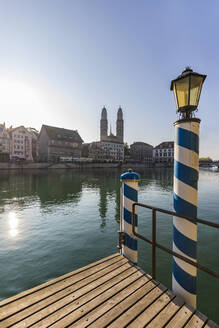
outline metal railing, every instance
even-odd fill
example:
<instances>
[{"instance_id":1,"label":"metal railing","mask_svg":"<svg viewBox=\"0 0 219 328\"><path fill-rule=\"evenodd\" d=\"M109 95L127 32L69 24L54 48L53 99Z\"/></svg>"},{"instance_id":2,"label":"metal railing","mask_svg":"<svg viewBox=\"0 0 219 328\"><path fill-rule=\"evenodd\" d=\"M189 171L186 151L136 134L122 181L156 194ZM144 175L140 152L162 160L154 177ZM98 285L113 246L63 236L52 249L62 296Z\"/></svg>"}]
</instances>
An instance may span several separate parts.
<instances>
[{"instance_id":1,"label":"metal railing","mask_svg":"<svg viewBox=\"0 0 219 328\"><path fill-rule=\"evenodd\" d=\"M156 280L156 247L178 258L207 273L214 277L219 279L219 273L213 271L202 265L197 262L191 260L184 256L179 254L168 248L158 243L157 242L157 233L156 229L157 221L156 223L157 213L155 212L159 212L173 216L183 218L195 223L199 223L219 229L219 224L205 220L200 219L196 218L196 219L184 216L176 213L177 212L170 211L155 207L136 202L132 206L132 231L135 236L140 239L144 240L152 245L152 278ZM141 235L135 231L135 210L136 206L147 208L152 210L152 240L146 237Z\"/></svg>"}]
</instances>

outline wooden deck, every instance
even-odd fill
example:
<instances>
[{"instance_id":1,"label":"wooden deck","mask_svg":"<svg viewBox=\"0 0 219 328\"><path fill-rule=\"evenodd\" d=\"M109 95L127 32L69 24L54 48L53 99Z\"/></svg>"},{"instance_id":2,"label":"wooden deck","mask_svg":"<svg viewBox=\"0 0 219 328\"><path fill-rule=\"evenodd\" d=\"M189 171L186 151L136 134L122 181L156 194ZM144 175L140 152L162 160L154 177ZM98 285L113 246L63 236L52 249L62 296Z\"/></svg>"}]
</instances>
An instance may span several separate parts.
<instances>
[{"instance_id":1,"label":"wooden deck","mask_svg":"<svg viewBox=\"0 0 219 328\"><path fill-rule=\"evenodd\" d=\"M209 320L203 315L184 304L182 300L174 295L158 282L152 280L151 277L143 272L137 267L133 265L125 258L117 253L108 257L34 288L0 302L0 328L11 327L21 328L26 327L42 328L47 327L57 328L70 327L109 327L113 328L128 327L136 328L141 327L163 327L172 328L185 327L187 328L192 327L219 328L216 324Z\"/></svg>"}]
</instances>

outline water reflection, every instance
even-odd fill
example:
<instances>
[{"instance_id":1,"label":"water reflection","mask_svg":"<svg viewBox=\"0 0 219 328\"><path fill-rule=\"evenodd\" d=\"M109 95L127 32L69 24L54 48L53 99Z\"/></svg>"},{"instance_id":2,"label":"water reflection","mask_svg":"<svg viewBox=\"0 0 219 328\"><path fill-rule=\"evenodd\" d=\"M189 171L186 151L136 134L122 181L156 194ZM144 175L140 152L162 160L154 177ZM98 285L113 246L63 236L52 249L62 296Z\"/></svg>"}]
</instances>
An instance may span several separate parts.
<instances>
[{"instance_id":1,"label":"water reflection","mask_svg":"<svg viewBox=\"0 0 219 328\"><path fill-rule=\"evenodd\" d=\"M120 184L119 177L122 172L118 170L75 171L71 170L55 170L49 171L45 170L37 171L7 172L0 172L1 179L0 196L0 209L3 213L6 205L13 206L14 209L19 211L30 206L40 206L42 210L47 212L56 211L56 205L65 204L69 203L72 207L80 202L84 188L87 188L99 190L99 201L97 204L101 221L100 226L101 229L106 226L106 217L108 213L109 208L108 203L113 201L114 205L114 218L118 223L120 219ZM157 186L162 189L168 191L172 190L172 179L173 171L170 169L150 169L138 172L141 174L140 189L148 190L153 186ZM14 228L12 234L17 234Z\"/></svg>"},{"instance_id":2,"label":"water reflection","mask_svg":"<svg viewBox=\"0 0 219 328\"><path fill-rule=\"evenodd\" d=\"M100 186L99 195L100 193L99 208L99 212L101 220L101 224L100 227L103 228L105 227L106 223L107 206L107 193L106 189Z\"/></svg>"}]
</instances>

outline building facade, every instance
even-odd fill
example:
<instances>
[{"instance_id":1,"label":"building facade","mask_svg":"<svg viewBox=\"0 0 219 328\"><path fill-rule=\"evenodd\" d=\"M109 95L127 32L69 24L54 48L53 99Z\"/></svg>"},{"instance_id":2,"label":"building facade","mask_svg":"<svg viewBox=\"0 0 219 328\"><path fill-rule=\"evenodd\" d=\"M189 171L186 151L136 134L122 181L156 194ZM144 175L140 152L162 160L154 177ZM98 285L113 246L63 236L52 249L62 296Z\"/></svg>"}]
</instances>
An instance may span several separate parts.
<instances>
[{"instance_id":1,"label":"building facade","mask_svg":"<svg viewBox=\"0 0 219 328\"><path fill-rule=\"evenodd\" d=\"M101 113L100 128L100 143L98 144L98 148L102 154L103 155L99 154L99 156L103 159L107 159L111 160L122 161L124 158L124 126L123 113L121 108L120 106L117 113L116 128L116 135L113 135L111 130L109 136L108 133L108 126L107 111L105 107L104 106Z\"/></svg>"},{"instance_id":2,"label":"building facade","mask_svg":"<svg viewBox=\"0 0 219 328\"><path fill-rule=\"evenodd\" d=\"M6 128L5 123L1 124L0 125L0 162L8 162L10 158L10 154L11 144L10 136Z\"/></svg>"},{"instance_id":3,"label":"building facade","mask_svg":"<svg viewBox=\"0 0 219 328\"><path fill-rule=\"evenodd\" d=\"M77 158L81 158L81 153L82 145L83 141L79 134L77 130L72 130L44 125L43 124L39 136L39 146L40 160L47 162L59 162L60 158L66 157Z\"/></svg>"},{"instance_id":4,"label":"building facade","mask_svg":"<svg viewBox=\"0 0 219 328\"><path fill-rule=\"evenodd\" d=\"M168 165L173 165L174 159L174 142L172 141L166 141L168 142L163 142L157 146L153 148L153 155L154 163L162 163Z\"/></svg>"},{"instance_id":5,"label":"building facade","mask_svg":"<svg viewBox=\"0 0 219 328\"><path fill-rule=\"evenodd\" d=\"M18 126L20 127L12 128L8 129L11 140L10 160L11 159L17 159L29 161L33 161L32 146L32 140L33 138L37 139L23 126Z\"/></svg>"},{"instance_id":6,"label":"building facade","mask_svg":"<svg viewBox=\"0 0 219 328\"><path fill-rule=\"evenodd\" d=\"M139 161L144 163L148 165L149 166L151 166L153 161L153 146L149 144L142 142L135 142L131 145L130 146L130 158L136 161Z\"/></svg>"}]
</instances>

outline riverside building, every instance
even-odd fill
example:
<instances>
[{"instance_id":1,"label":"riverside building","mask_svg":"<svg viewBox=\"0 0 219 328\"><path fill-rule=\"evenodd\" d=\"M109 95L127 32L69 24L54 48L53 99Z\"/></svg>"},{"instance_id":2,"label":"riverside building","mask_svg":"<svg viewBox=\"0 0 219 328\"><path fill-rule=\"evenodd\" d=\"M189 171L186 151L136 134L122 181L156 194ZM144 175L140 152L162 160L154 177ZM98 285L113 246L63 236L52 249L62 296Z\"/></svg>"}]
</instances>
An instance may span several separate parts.
<instances>
[{"instance_id":1,"label":"riverside building","mask_svg":"<svg viewBox=\"0 0 219 328\"><path fill-rule=\"evenodd\" d=\"M130 145L130 156L133 160L145 163L148 166L152 166L153 158L153 146L149 144L142 142L134 142L134 143Z\"/></svg>"},{"instance_id":2,"label":"riverside building","mask_svg":"<svg viewBox=\"0 0 219 328\"><path fill-rule=\"evenodd\" d=\"M42 125L39 137L40 160L46 162L59 162L60 158L69 157L73 159L77 157L77 159L81 157L81 153L82 145L83 141L79 134L77 130L72 130L61 128L46 125Z\"/></svg>"},{"instance_id":3,"label":"riverside building","mask_svg":"<svg viewBox=\"0 0 219 328\"><path fill-rule=\"evenodd\" d=\"M10 157L10 153L11 143L10 136L6 128L5 123L1 124L0 125L0 160L1 162L5 162L9 161Z\"/></svg>"},{"instance_id":4,"label":"riverside building","mask_svg":"<svg viewBox=\"0 0 219 328\"><path fill-rule=\"evenodd\" d=\"M153 156L154 162L155 164L160 163L166 165L173 165L174 159L174 142L172 141L165 141L154 147L153 152Z\"/></svg>"},{"instance_id":5,"label":"riverside building","mask_svg":"<svg viewBox=\"0 0 219 328\"><path fill-rule=\"evenodd\" d=\"M27 129L23 126L18 126L20 127L10 128L8 130L11 140L10 158L13 160L14 159L30 161L33 161L33 149L32 145L33 143L33 139L37 140L37 136L33 134Z\"/></svg>"}]
</instances>

